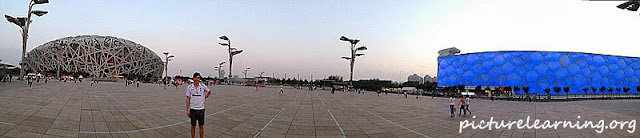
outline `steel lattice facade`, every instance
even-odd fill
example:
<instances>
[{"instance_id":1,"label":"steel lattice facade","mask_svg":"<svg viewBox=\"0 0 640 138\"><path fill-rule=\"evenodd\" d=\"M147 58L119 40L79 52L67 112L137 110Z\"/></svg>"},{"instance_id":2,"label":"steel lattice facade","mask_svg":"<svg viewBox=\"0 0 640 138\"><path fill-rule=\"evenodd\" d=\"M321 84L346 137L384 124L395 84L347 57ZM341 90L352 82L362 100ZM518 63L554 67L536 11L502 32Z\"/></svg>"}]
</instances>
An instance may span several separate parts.
<instances>
[{"instance_id":1,"label":"steel lattice facade","mask_svg":"<svg viewBox=\"0 0 640 138\"><path fill-rule=\"evenodd\" d=\"M58 71L58 64L60 64L60 70L68 72L79 72L88 73L92 77L111 77L112 75L127 74L134 74L160 78L162 74L164 66L163 62L159 56L151 50L139 44L125 39L110 36L82 35L81 36L69 37L59 39L48 42L33 49L27 55L26 69L30 69L37 72L48 71Z\"/></svg>"},{"instance_id":2,"label":"steel lattice facade","mask_svg":"<svg viewBox=\"0 0 640 138\"><path fill-rule=\"evenodd\" d=\"M438 57L438 85L449 86L457 85L476 86L480 85L485 86L523 86L530 87L530 93L545 94L543 88L561 87L570 86L570 93L585 93L582 88L600 87L613 88L620 88L624 87L631 88L630 93L637 93L636 87L640 84L640 58L586 53L568 52L519 51L499 51L495 52L472 53L459 55ZM587 93L594 93L590 89ZM522 91L516 91L516 93L522 93Z\"/></svg>"}]
</instances>

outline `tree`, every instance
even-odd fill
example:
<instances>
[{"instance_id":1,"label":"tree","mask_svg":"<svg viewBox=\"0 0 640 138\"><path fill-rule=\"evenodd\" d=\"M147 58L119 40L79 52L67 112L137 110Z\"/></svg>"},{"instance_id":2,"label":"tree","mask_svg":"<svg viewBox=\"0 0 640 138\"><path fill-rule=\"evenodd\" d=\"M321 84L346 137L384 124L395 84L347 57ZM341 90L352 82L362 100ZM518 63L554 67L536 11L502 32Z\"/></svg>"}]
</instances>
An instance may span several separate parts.
<instances>
[{"instance_id":1,"label":"tree","mask_svg":"<svg viewBox=\"0 0 640 138\"><path fill-rule=\"evenodd\" d=\"M593 87L591 87L592 92L595 94L597 92L597 88Z\"/></svg>"},{"instance_id":2,"label":"tree","mask_svg":"<svg viewBox=\"0 0 640 138\"><path fill-rule=\"evenodd\" d=\"M548 99L550 99L550 93L551 89L549 88L545 88L544 90L547 95L548 95Z\"/></svg>"},{"instance_id":3,"label":"tree","mask_svg":"<svg viewBox=\"0 0 640 138\"><path fill-rule=\"evenodd\" d=\"M637 92L639 92L640 94L640 86L639 84L636 88Z\"/></svg>"},{"instance_id":4,"label":"tree","mask_svg":"<svg viewBox=\"0 0 640 138\"><path fill-rule=\"evenodd\" d=\"M600 86L602 87L598 90L600 90L602 94L606 91L607 88L603 86ZM602 99L604 99L604 95L602 95Z\"/></svg>"},{"instance_id":5,"label":"tree","mask_svg":"<svg viewBox=\"0 0 640 138\"><path fill-rule=\"evenodd\" d=\"M524 92L524 93L528 95L530 90L530 87L523 86L522 88Z\"/></svg>"},{"instance_id":6,"label":"tree","mask_svg":"<svg viewBox=\"0 0 640 138\"><path fill-rule=\"evenodd\" d=\"M569 101L569 96L568 98L569 94L570 88L571 87L567 86L565 87L564 87L563 91L564 89L564 91L567 95L567 101Z\"/></svg>"},{"instance_id":7,"label":"tree","mask_svg":"<svg viewBox=\"0 0 640 138\"><path fill-rule=\"evenodd\" d=\"M610 93L612 98L613 98L613 88L610 87L606 90L610 92L608 93Z\"/></svg>"},{"instance_id":8,"label":"tree","mask_svg":"<svg viewBox=\"0 0 640 138\"><path fill-rule=\"evenodd\" d=\"M561 87L560 87L553 87L553 89L558 95L559 93L562 89Z\"/></svg>"},{"instance_id":9,"label":"tree","mask_svg":"<svg viewBox=\"0 0 640 138\"><path fill-rule=\"evenodd\" d=\"M343 80L343 78L344 77L335 75L331 75L324 80L335 80L337 82L342 82Z\"/></svg>"},{"instance_id":10,"label":"tree","mask_svg":"<svg viewBox=\"0 0 640 138\"><path fill-rule=\"evenodd\" d=\"M621 91L621 88L619 87L614 89L617 91L618 97Z\"/></svg>"},{"instance_id":11,"label":"tree","mask_svg":"<svg viewBox=\"0 0 640 138\"><path fill-rule=\"evenodd\" d=\"M631 89L632 88L624 87L623 86L623 90L625 94L629 94L628 93Z\"/></svg>"},{"instance_id":12,"label":"tree","mask_svg":"<svg viewBox=\"0 0 640 138\"><path fill-rule=\"evenodd\" d=\"M591 89L587 87L583 88L582 89L584 93L585 91L585 94Z\"/></svg>"}]
</instances>

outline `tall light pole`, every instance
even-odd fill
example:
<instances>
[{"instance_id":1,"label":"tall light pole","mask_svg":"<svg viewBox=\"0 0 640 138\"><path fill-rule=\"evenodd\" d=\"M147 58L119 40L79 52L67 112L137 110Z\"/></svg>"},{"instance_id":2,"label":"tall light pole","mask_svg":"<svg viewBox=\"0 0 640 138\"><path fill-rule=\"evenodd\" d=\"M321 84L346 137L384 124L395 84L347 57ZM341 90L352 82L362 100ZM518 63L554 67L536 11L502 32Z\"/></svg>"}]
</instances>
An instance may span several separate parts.
<instances>
[{"instance_id":1,"label":"tall light pole","mask_svg":"<svg viewBox=\"0 0 640 138\"><path fill-rule=\"evenodd\" d=\"M222 46L226 46L228 47L229 57L229 73L228 78L231 79L232 75L232 66L233 56L239 54L243 52L243 50L235 48L233 48L232 49L230 40L227 36L223 35L219 37L219 39L227 41L227 43L218 43Z\"/></svg>"},{"instance_id":2,"label":"tall light pole","mask_svg":"<svg viewBox=\"0 0 640 138\"><path fill-rule=\"evenodd\" d=\"M247 75L246 75L250 69L251 68L247 68L243 70L244 78L247 78Z\"/></svg>"},{"instance_id":3,"label":"tall light pole","mask_svg":"<svg viewBox=\"0 0 640 138\"><path fill-rule=\"evenodd\" d=\"M31 18L31 14L34 14L38 16L42 16L48 13L48 11L36 10L32 10L32 6L39 4L44 4L48 3L48 0L31 0L29 5L27 17L13 17L9 15L5 14L4 17L5 15L6 20L19 26L21 30L22 42L23 49L22 51L22 55L20 63L20 77L17 79L20 80L24 77L25 71L24 69L26 64L25 59L26 50L28 35L30 25L32 21Z\"/></svg>"},{"instance_id":4,"label":"tall light pole","mask_svg":"<svg viewBox=\"0 0 640 138\"><path fill-rule=\"evenodd\" d=\"M164 54L166 58L165 59L165 79L163 79L164 81L164 89L166 89L167 82L168 80L167 81L168 77L168 63L170 60L170 58L176 57L172 55L169 55L169 52L163 52L163 54Z\"/></svg>"},{"instance_id":5,"label":"tall light pole","mask_svg":"<svg viewBox=\"0 0 640 138\"><path fill-rule=\"evenodd\" d=\"M218 75L219 79L223 77L221 75L220 77L222 66L223 64L227 62L220 62L218 67L213 67L218 71Z\"/></svg>"},{"instance_id":6,"label":"tall light pole","mask_svg":"<svg viewBox=\"0 0 640 138\"><path fill-rule=\"evenodd\" d=\"M358 54L355 52L359 51L366 50L368 49L364 46L363 46L356 48L356 44L361 40L355 39L350 39L344 36L341 36L339 40L343 41L347 41L351 43L350 48L351 57L341 57L344 59L350 60L350 76L349 85L352 86L353 72L354 64L356 57L364 55L365 54Z\"/></svg>"},{"instance_id":7,"label":"tall light pole","mask_svg":"<svg viewBox=\"0 0 640 138\"><path fill-rule=\"evenodd\" d=\"M630 0L617 6L617 8L622 9L626 9L630 11L638 11L638 10L640 7L640 1L636 0Z\"/></svg>"}]
</instances>

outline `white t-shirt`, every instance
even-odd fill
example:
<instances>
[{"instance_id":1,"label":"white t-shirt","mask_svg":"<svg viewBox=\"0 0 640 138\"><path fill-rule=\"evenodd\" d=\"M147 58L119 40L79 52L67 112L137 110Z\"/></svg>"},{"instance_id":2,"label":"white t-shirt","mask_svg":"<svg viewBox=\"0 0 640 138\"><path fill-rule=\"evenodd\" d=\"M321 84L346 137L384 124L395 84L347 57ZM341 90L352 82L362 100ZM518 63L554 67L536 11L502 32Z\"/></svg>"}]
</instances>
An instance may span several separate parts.
<instances>
[{"instance_id":1,"label":"white t-shirt","mask_svg":"<svg viewBox=\"0 0 640 138\"><path fill-rule=\"evenodd\" d=\"M466 105L470 105L470 98L468 97L466 98L465 99Z\"/></svg>"},{"instance_id":2,"label":"white t-shirt","mask_svg":"<svg viewBox=\"0 0 640 138\"><path fill-rule=\"evenodd\" d=\"M189 97L190 97L190 109L194 109L199 110L204 109L205 101L205 97L208 92L210 92L210 89L204 85L200 84L197 88L192 84L190 84L187 88L186 92L186 96Z\"/></svg>"},{"instance_id":3,"label":"white t-shirt","mask_svg":"<svg viewBox=\"0 0 640 138\"><path fill-rule=\"evenodd\" d=\"M450 105L455 105L454 101L452 97L450 97Z\"/></svg>"}]
</instances>

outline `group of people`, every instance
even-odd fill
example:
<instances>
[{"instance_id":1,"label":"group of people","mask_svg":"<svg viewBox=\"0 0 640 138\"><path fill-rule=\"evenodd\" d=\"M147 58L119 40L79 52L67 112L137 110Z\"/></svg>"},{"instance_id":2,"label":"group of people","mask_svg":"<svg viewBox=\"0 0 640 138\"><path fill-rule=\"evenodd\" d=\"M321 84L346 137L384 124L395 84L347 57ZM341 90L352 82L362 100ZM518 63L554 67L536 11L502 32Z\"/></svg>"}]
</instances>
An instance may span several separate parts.
<instances>
[{"instance_id":1,"label":"group of people","mask_svg":"<svg viewBox=\"0 0 640 138\"><path fill-rule=\"evenodd\" d=\"M136 87L139 87L140 85L140 81L132 80L126 80L126 86L127 86L131 85L136 84ZM93 86L93 81L92 84Z\"/></svg>"},{"instance_id":2,"label":"group of people","mask_svg":"<svg viewBox=\"0 0 640 138\"><path fill-rule=\"evenodd\" d=\"M462 96L459 101L458 104L460 108L459 115L462 115L463 111L464 113L463 117L464 115L465 117L468 111L470 115L471 113L471 111L469 109L470 104L471 100L472 99L468 96ZM449 101L451 117L455 117L455 109L456 111L455 104L456 106L455 101L453 97L450 97Z\"/></svg>"}]
</instances>

